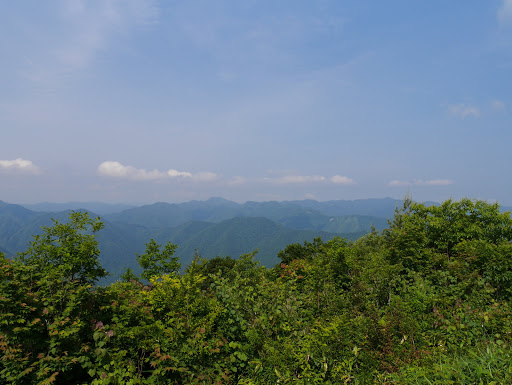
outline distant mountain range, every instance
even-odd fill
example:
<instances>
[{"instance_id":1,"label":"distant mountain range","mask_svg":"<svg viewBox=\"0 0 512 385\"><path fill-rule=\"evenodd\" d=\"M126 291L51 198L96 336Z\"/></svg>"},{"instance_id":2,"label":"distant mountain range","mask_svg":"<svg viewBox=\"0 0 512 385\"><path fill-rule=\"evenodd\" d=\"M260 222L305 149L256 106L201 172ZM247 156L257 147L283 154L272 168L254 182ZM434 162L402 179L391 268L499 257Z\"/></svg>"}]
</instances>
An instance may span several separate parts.
<instances>
[{"instance_id":1,"label":"distant mountain range","mask_svg":"<svg viewBox=\"0 0 512 385\"><path fill-rule=\"evenodd\" d=\"M367 208L362 215L356 208L345 208L343 203L336 206L334 202L346 202L342 201L325 202L326 206L321 206L324 202L302 201L302 205L295 202L248 202L240 204L220 198L212 198L206 201L194 201L178 204L160 203L132 208L116 213L104 215L108 221L141 225L149 228L174 227L192 220L217 223L229 219L239 217L263 217L271 220L293 229L325 231L335 233L356 233L369 231L371 224L380 230L388 224L386 218L392 216L396 205L399 201L388 199L382 201L380 206L372 199L370 204L376 207L373 211L383 215L373 215L371 209ZM334 210L336 214L328 214ZM306 203L312 203L311 207ZM363 203L358 205L364 207ZM344 212L348 214L337 214Z\"/></svg>"},{"instance_id":2,"label":"distant mountain range","mask_svg":"<svg viewBox=\"0 0 512 385\"><path fill-rule=\"evenodd\" d=\"M135 205L117 204L111 204L99 202L74 202L60 203L40 202L42 203L30 204L22 204L22 206L30 210L38 212L58 212L68 210L86 210L101 215L119 212L131 208L136 207Z\"/></svg>"},{"instance_id":3,"label":"distant mountain range","mask_svg":"<svg viewBox=\"0 0 512 385\"><path fill-rule=\"evenodd\" d=\"M101 216L106 225L98 237L101 253L100 259L103 266L116 277L128 266L137 271L136 254L144 252L146 243L153 237L160 245L171 241L179 246L176 252L183 266L191 262L196 252L204 257L227 256L235 257L258 249L257 259L267 266L271 266L279 262L276 255L288 244L309 241L320 235L325 241L338 235L352 241L369 232L373 225L378 231L387 227L387 219L393 216L396 207L401 205L402 201L389 198L380 199L344 200L318 202L313 200L272 202L248 202L241 204L220 198L212 198L205 201L193 201L177 204L161 203L139 206L73 202L60 204L44 203L21 206L0 201L0 251L12 257L18 252L25 251L32 235L41 234L41 226L52 226L52 218L65 222L71 209L89 211L92 217Z\"/></svg>"}]
</instances>

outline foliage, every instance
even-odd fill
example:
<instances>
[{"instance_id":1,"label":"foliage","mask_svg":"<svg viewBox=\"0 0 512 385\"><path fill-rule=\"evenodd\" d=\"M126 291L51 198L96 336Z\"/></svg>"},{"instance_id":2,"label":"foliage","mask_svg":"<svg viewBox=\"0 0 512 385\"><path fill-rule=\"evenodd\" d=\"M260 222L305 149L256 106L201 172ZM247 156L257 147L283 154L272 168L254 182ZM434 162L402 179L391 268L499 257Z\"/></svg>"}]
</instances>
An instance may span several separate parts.
<instances>
[{"instance_id":1,"label":"foliage","mask_svg":"<svg viewBox=\"0 0 512 385\"><path fill-rule=\"evenodd\" d=\"M0 298L2 310L0 317L0 351L1 357L0 378L10 384L48 384L58 380L62 383L87 380L87 373L77 364L79 359L87 358L87 349L92 339L90 331L95 318L97 296L92 290L92 284L107 273L99 265L97 258L99 253L94 235L103 225L99 220L91 220L86 213L71 213L69 223L56 222L54 227L44 229L43 235L36 236L25 253L15 260L2 259L0 267ZM93 234L87 234L89 229Z\"/></svg>"},{"instance_id":2,"label":"foliage","mask_svg":"<svg viewBox=\"0 0 512 385\"><path fill-rule=\"evenodd\" d=\"M43 234L35 236L29 247L25 252L20 254L19 259L23 264L37 266L38 271L44 275L58 277L67 282L78 280L80 284L93 284L100 278L104 277L108 274L100 265L98 261L99 252L98 243L93 235L105 226L98 217L93 221L86 212L72 212L69 216L69 222L62 223L55 219L53 227L43 227ZM87 231L93 233L88 235Z\"/></svg>"},{"instance_id":3,"label":"foliage","mask_svg":"<svg viewBox=\"0 0 512 385\"><path fill-rule=\"evenodd\" d=\"M173 243L162 247L151 239L144 254L138 255L143 281L128 270L123 280L101 288L92 286L105 273L99 264L95 235L102 225L83 214L73 213L68 223L57 222L32 242L26 252L12 261L0 255L0 383L19 384L348 384L504 384L512 382L511 350L512 336L512 243L512 222L508 213L500 213L498 205L465 199L458 202L448 201L439 206L426 206L406 199L385 231L371 233L351 244L339 238L288 245L279 255L282 262L270 270L256 263L253 252L237 258L221 257L208 260L198 257L180 274Z\"/></svg>"},{"instance_id":4,"label":"foliage","mask_svg":"<svg viewBox=\"0 0 512 385\"><path fill-rule=\"evenodd\" d=\"M177 272L180 267L177 257L172 257L177 247L177 246L169 242L164 246L163 250L160 250L161 246L157 244L155 240L151 239L149 243L146 244L146 253L137 256L137 260L143 271L141 275L144 279L149 280L154 277L164 274L169 274Z\"/></svg>"}]
</instances>

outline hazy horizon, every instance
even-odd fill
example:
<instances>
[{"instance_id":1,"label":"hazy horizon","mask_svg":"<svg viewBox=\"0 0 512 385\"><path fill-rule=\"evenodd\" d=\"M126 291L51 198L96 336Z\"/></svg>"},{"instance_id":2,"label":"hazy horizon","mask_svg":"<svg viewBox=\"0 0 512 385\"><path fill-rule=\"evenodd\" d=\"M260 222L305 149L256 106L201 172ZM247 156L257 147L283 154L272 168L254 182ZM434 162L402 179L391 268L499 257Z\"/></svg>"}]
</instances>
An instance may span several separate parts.
<instances>
[{"instance_id":1,"label":"hazy horizon","mask_svg":"<svg viewBox=\"0 0 512 385\"><path fill-rule=\"evenodd\" d=\"M10 204L25 205L48 204L77 204L81 203L96 204L119 205L131 205L136 206L149 205L157 203L161 203L178 204L185 203L193 201L207 201L211 199L225 199L225 200L241 204L249 202L271 202L266 200L242 200L238 201L216 196L213 196L208 198L202 199L198 199L179 201L159 201L137 202L119 202L111 201L113 202L101 201L73 201L75 200L67 201L45 201L23 202L15 202L7 201L0 199L0 201ZM380 198L369 198L347 199L346 201L368 200L373 199L387 199L400 200L404 198L400 198L382 197ZM332 200L322 200L312 199L319 202L326 202ZM290 200L283 200L278 202L291 201L297 201L294 199ZM311 198L298 199L301 200L306 200Z\"/></svg>"},{"instance_id":2,"label":"hazy horizon","mask_svg":"<svg viewBox=\"0 0 512 385\"><path fill-rule=\"evenodd\" d=\"M8 204L14 204L22 206L31 206L48 204L49 205L68 205L87 204L92 205L96 204L100 205L119 206L129 206L138 207L160 203L175 204L180 204L192 202L205 202L214 199L222 199L239 204L243 204L251 202L263 203L268 202L289 202L310 200L322 203L333 201L346 201L348 202L374 200L385 200L389 199L398 201L402 201L405 197L397 198L388 197L372 198L342 199L322 200L308 198L295 200L296 199L288 200L275 201L263 200L240 200L240 201L228 199L220 197L211 197L209 198L192 200L178 201L158 201L136 202L117 202L95 201L46 201L24 202L15 202L0 200ZM442 201L428 200L419 200L410 195L408 196L414 200L414 201L422 203L442 203ZM503 202L497 201L502 206L508 207L510 205ZM486 201L493 204L495 201Z\"/></svg>"}]
</instances>

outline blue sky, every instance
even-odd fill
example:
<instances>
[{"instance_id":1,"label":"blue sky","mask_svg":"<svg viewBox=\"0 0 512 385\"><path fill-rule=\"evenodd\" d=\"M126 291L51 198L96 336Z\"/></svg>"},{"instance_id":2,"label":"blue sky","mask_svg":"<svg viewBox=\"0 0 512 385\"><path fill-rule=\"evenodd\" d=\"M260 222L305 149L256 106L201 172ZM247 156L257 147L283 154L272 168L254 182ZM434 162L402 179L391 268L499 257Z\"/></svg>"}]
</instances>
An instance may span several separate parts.
<instances>
[{"instance_id":1,"label":"blue sky","mask_svg":"<svg viewBox=\"0 0 512 385\"><path fill-rule=\"evenodd\" d=\"M512 0L396 1L227 1L73 0L32 1L0 2L0 200L15 203L82 201L149 203L158 201L179 202L218 196L233 200L348 199L387 197L401 198L409 191L417 201L467 197L512 204L511 150L512 130Z\"/></svg>"}]
</instances>

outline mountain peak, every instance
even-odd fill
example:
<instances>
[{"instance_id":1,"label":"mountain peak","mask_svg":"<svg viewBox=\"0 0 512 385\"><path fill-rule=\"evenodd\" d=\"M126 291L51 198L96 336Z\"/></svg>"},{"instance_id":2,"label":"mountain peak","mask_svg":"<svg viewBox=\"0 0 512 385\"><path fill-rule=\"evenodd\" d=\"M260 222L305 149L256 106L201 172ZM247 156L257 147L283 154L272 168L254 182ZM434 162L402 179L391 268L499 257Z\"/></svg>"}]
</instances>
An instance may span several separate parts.
<instances>
[{"instance_id":1,"label":"mountain peak","mask_svg":"<svg viewBox=\"0 0 512 385\"><path fill-rule=\"evenodd\" d=\"M233 202L224 198L220 197L212 197L207 200L206 201L206 202L213 203L233 203Z\"/></svg>"}]
</instances>

